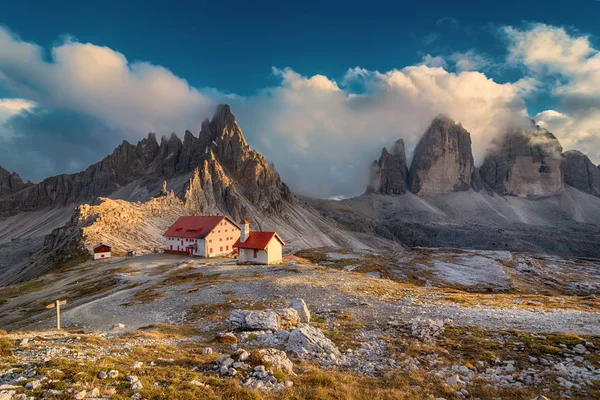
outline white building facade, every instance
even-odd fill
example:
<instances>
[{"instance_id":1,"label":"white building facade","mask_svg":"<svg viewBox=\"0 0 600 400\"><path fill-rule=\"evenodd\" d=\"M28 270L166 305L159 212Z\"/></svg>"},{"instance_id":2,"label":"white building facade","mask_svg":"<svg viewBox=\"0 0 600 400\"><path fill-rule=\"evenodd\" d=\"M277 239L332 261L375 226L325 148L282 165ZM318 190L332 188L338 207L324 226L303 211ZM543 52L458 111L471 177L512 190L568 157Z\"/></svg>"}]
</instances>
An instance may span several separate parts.
<instances>
[{"instance_id":1,"label":"white building facade","mask_svg":"<svg viewBox=\"0 0 600 400\"><path fill-rule=\"evenodd\" d=\"M240 225L241 229L240 240L233 246L238 249L238 263L245 263L262 264L265 265L282 262L282 249L285 244L276 232L251 232L249 222L245 219Z\"/></svg>"},{"instance_id":2,"label":"white building facade","mask_svg":"<svg viewBox=\"0 0 600 400\"><path fill-rule=\"evenodd\" d=\"M181 217L164 233L165 241L165 253L185 254L202 257L214 257L230 255L234 251L233 246L240 236L240 228L229 218L225 216L192 216L188 217Z\"/></svg>"}]
</instances>

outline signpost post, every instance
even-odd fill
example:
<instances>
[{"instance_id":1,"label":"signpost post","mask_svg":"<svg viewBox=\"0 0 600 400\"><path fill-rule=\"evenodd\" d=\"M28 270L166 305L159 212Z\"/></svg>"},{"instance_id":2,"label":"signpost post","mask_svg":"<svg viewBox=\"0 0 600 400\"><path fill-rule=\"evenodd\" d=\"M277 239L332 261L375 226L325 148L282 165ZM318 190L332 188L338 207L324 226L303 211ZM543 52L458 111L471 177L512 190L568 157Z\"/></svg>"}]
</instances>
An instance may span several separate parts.
<instances>
[{"instance_id":1,"label":"signpost post","mask_svg":"<svg viewBox=\"0 0 600 400\"><path fill-rule=\"evenodd\" d=\"M61 329L60 316L60 306L65 304L68 302L65 300L57 300L55 301L57 302L46 305L46 309L49 309L56 308L56 315L57 329L59 330Z\"/></svg>"}]
</instances>

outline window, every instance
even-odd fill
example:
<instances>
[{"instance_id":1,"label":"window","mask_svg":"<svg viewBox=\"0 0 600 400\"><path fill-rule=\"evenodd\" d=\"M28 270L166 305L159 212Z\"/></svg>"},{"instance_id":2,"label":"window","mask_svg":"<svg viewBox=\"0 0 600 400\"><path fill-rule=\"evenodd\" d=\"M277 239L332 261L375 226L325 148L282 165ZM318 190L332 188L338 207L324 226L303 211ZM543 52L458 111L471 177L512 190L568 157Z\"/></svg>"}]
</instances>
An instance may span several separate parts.
<instances>
[{"instance_id":1,"label":"window","mask_svg":"<svg viewBox=\"0 0 600 400\"><path fill-rule=\"evenodd\" d=\"M212 239L211 240L210 238L209 243L212 243Z\"/></svg>"},{"instance_id":2,"label":"window","mask_svg":"<svg viewBox=\"0 0 600 400\"><path fill-rule=\"evenodd\" d=\"M254 249L253 252L253 258L257 258L257 253L258 253L257 249Z\"/></svg>"},{"instance_id":3,"label":"window","mask_svg":"<svg viewBox=\"0 0 600 400\"><path fill-rule=\"evenodd\" d=\"M229 246L226 246L226 250L229 250Z\"/></svg>"},{"instance_id":4,"label":"window","mask_svg":"<svg viewBox=\"0 0 600 400\"><path fill-rule=\"evenodd\" d=\"M218 230L218 233L221 233L221 230Z\"/></svg>"},{"instance_id":5,"label":"window","mask_svg":"<svg viewBox=\"0 0 600 400\"><path fill-rule=\"evenodd\" d=\"M224 239L221 238L218 240L222 241Z\"/></svg>"},{"instance_id":6,"label":"window","mask_svg":"<svg viewBox=\"0 0 600 400\"><path fill-rule=\"evenodd\" d=\"M220 247L220 251L222 252L223 251L223 247L221 245Z\"/></svg>"},{"instance_id":7,"label":"window","mask_svg":"<svg viewBox=\"0 0 600 400\"><path fill-rule=\"evenodd\" d=\"M170 250L173 250L173 245L170 245Z\"/></svg>"}]
</instances>

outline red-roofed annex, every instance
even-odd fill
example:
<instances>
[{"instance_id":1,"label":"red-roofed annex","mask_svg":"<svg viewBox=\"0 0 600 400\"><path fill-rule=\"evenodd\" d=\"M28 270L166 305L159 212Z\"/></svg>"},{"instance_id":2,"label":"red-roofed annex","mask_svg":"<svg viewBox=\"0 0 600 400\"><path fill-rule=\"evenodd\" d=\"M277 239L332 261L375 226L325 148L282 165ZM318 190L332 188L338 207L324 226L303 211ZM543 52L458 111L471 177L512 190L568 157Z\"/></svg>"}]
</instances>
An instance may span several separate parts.
<instances>
[{"instance_id":1,"label":"red-roofed annex","mask_svg":"<svg viewBox=\"0 0 600 400\"><path fill-rule=\"evenodd\" d=\"M240 237L233 246L239 250L238 259L238 263L270 264L282 261L282 248L285 244L276 232L250 232L250 224L245 218L241 224L241 232Z\"/></svg>"}]
</instances>

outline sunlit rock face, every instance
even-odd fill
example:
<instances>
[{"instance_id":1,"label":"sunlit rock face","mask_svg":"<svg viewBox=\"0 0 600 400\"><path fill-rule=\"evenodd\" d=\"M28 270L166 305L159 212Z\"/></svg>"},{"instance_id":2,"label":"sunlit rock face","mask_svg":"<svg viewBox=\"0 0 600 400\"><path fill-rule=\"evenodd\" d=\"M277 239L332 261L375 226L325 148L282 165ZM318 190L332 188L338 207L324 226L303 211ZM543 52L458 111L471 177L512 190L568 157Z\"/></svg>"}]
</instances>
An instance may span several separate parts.
<instances>
[{"instance_id":1,"label":"sunlit rock face","mask_svg":"<svg viewBox=\"0 0 600 400\"><path fill-rule=\"evenodd\" d=\"M468 190L471 186L471 180L474 168L470 133L447 116L440 115L434 119L432 123L418 143L415 150L409 174L409 186L412 193L422 196L431 196L444 194L452 192Z\"/></svg>"},{"instance_id":2,"label":"sunlit rock face","mask_svg":"<svg viewBox=\"0 0 600 400\"><path fill-rule=\"evenodd\" d=\"M561 167L562 155L562 148L556 137L548 131L533 125L530 129L513 130L494 142L493 147L488 153L480 169L481 178L497 193L525 197L531 196L536 197L550 196L560 193L564 188L564 181Z\"/></svg>"}]
</instances>

